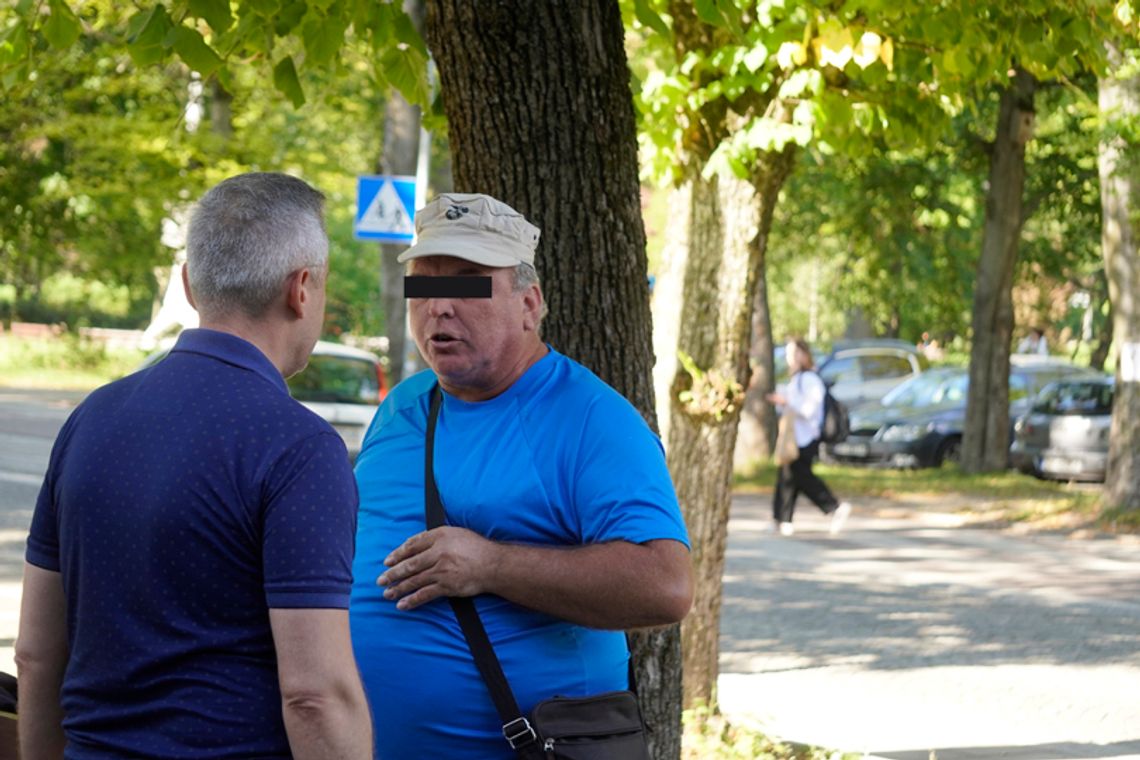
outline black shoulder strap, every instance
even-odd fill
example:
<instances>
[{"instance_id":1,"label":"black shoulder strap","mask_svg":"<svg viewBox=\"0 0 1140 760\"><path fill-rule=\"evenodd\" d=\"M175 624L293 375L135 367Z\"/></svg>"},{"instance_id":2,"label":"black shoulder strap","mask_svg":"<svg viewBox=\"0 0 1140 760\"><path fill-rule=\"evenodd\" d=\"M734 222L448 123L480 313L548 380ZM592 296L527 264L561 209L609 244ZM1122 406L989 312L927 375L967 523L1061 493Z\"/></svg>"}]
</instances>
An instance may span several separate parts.
<instances>
[{"instance_id":1,"label":"black shoulder strap","mask_svg":"<svg viewBox=\"0 0 1140 760\"><path fill-rule=\"evenodd\" d=\"M449 597L448 599L503 724L503 734L510 745L522 757L529 757L531 749L538 749L536 733L527 718L523 716L487 635L472 599L468 597ZM433 459L435 429L442 402L442 392L437 383L432 392L425 444L425 516L428 529L445 525L445 514L434 476Z\"/></svg>"}]
</instances>

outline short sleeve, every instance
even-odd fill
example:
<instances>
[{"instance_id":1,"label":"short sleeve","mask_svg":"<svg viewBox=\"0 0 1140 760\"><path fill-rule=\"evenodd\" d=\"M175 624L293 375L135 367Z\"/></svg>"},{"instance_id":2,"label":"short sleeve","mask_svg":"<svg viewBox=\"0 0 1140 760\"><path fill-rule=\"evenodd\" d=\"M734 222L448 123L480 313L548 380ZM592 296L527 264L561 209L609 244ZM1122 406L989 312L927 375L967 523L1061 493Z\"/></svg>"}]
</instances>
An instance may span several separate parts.
<instances>
[{"instance_id":1,"label":"short sleeve","mask_svg":"<svg viewBox=\"0 0 1140 760\"><path fill-rule=\"evenodd\" d=\"M580 523L583 541L589 543L621 540L638 543L661 539L676 540L689 547L689 541L660 441L633 407L615 391L596 397L585 420L573 487L574 501Z\"/></svg>"},{"instance_id":2,"label":"short sleeve","mask_svg":"<svg viewBox=\"0 0 1140 760\"><path fill-rule=\"evenodd\" d=\"M270 608L348 608L351 585L358 498L356 486L343 441L332 431L307 438L285 452L274 466L267 489L263 531L263 563L266 600Z\"/></svg>"},{"instance_id":3,"label":"short sleeve","mask_svg":"<svg viewBox=\"0 0 1140 760\"><path fill-rule=\"evenodd\" d=\"M60 572L58 521L54 502L52 480L50 473L41 487L33 515L25 557L28 563L49 571Z\"/></svg>"},{"instance_id":4,"label":"short sleeve","mask_svg":"<svg viewBox=\"0 0 1140 760\"><path fill-rule=\"evenodd\" d=\"M53 444L47 473L38 495L30 529L25 556L28 563L49 571L59 572L61 568L59 536L59 520L56 504L56 481L67 444L79 413L79 408L69 416Z\"/></svg>"}]
</instances>

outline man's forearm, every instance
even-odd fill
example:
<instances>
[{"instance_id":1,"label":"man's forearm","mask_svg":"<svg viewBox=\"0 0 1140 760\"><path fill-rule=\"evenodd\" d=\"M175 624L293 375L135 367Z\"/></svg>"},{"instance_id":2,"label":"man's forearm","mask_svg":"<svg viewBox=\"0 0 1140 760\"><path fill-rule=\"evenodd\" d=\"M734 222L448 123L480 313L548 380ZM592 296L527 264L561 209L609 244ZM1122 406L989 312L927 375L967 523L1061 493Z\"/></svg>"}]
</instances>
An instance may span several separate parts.
<instances>
[{"instance_id":1,"label":"man's forearm","mask_svg":"<svg viewBox=\"0 0 1140 760\"><path fill-rule=\"evenodd\" d=\"M43 669L24 663L19 669L19 701L18 724L20 756L23 760L61 760L66 742L62 727L63 713L60 704L60 685L62 678L62 669Z\"/></svg>"},{"instance_id":2,"label":"man's forearm","mask_svg":"<svg viewBox=\"0 0 1140 760\"><path fill-rule=\"evenodd\" d=\"M589 627L619 630L668 624L682 619L691 605L691 581L688 552L682 544L672 541L655 541L645 545L615 542L563 549L509 544L498 544L498 558L488 579L487 590L523 606Z\"/></svg>"},{"instance_id":3,"label":"man's forearm","mask_svg":"<svg viewBox=\"0 0 1140 760\"><path fill-rule=\"evenodd\" d=\"M65 738L62 727L63 717L60 695L69 654L66 632L66 601L59 573L26 562L21 603L19 629L14 649L17 669L19 696L18 731L23 760L57 760L63 756Z\"/></svg>"}]
</instances>

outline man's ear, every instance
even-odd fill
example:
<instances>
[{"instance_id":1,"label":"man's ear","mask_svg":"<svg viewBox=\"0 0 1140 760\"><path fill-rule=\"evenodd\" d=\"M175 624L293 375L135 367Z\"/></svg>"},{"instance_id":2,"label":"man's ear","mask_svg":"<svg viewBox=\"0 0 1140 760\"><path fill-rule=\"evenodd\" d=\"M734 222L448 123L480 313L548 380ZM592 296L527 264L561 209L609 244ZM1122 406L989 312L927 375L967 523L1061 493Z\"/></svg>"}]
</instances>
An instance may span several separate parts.
<instances>
[{"instance_id":1,"label":"man's ear","mask_svg":"<svg viewBox=\"0 0 1140 760\"><path fill-rule=\"evenodd\" d=\"M303 318L310 305L309 290L312 283L313 275L309 268L305 267L290 274L286 282L286 305L298 319Z\"/></svg>"},{"instance_id":2,"label":"man's ear","mask_svg":"<svg viewBox=\"0 0 1140 760\"><path fill-rule=\"evenodd\" d=\"M197 310L197 306L189 284L188 265L184 263L181 268L181 277L185 295L191 307Z\"/></svg>"},{"instance_id":3,"label":"man's ear","mask_svg":"<svg viewBox=\"0 0 1140 760\"><path fill-rule=\"evenodd\" d=\"M523 327L525 331L536 331L539 321L543 305L544 299L541 289L537 284L532 284L527 287L523 297L524 317Z\"/></svg>"}]
</instances>

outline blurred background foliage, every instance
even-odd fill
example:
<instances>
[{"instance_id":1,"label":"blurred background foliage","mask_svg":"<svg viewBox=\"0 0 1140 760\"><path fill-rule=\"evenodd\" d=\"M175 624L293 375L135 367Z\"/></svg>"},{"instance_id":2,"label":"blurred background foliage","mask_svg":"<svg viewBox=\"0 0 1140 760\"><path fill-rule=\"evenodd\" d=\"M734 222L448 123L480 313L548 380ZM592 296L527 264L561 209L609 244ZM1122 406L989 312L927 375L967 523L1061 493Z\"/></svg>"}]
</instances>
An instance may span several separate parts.
<instances>
[{"instance_id":1,"label":"blurred background foliage","mask_svg":"<svg viewBox=\"0 0 1140 760\"><path fill-rule=\"evenodd\" d=\"M176 250L163 243L163 219L178 215L207 188L231 174L253 170L284 171L304 178L326 194L331 263L327 332L375 335L383 332L383 315L378 305L379 247L352 239L356 175L373 172L381 151L385 89L377 86L371 65L349 44L335 68L304 70L299 76L310 98L296 109L253 67L234 67L225 90L214 79L205 84L180 61L138 67L113 36L129 8L108 0L83 4L78 13L89 32L65 50L41 50L34 57L34 86L8 93L0 120L0 319L118 327L145 328L161 295ZM0 0L0 34L15 20L15 0Z\"/></svg>"},{"instance_id":2,"label":"blurred background foliage","mask_svg":"<svg viewBox=\"0 0 1140 760\"><path fill-rule=\"evenodd\" d=\"M178 218L202 191L226 176L249 170L285 171L303 177L327 193L332 265L327 334L383 335L384 316L379 305L379 246L352 239L356 175L374 171L380 158L385 100L396 65L372 60L352 25L313 26L341 46L325 66L300 66L294 73L304 101L279 70L267 77L265 51L243 50L204 82L178 57L150 60L139 38L124 47L121 35L150 16L109 0L73 4L83 35L57 48L18 26L29 0L0 0L0 56L24 55L21 71L33 85L8 90L0 118L0 320L144 328L162 296L175 250L163 242L163 219ZM802 334L823 345L847 334L871 334L917 340L927 331L944 346L962 346L969 331L972 285L980 245L988 154L997 105L997 94L981 95L955 111L946 138L932 143L859 126L885 107L833 99L819 82L803 81L804 97L821 92L817 117L828 137L805 148L778 204L767 262L774 335ZM1096 167L1096 81L1085 75L1050 85L1039 94L1037 127L1027 155L1026 218L1014 298L1019 330L1044 325L1054 346L1079 351L1108 324L1107 290L1100 255L1100 206ZM652 91L668 105L671 80L647 64L660 40L630 35L634 92ZM668 211L665 192L648 184L644 196L651 276L655 273ZM910 49L878 51L882 63L861 70L870 80L911 76ZM675 137L676 123L648 124L643 146L666 145ZM350 12L373 19L363 34L370 39L387 23L370 4L357 3ZM315 55L326 47L314 31L289 59ZM782 33L791 55L799 34L794 24ZM942 62L949 72L974 63L955 59ZM732 70L754 78L769 69L747 72L747 60ZM900 29L918 23L902 14L891 22ZM858 150L838 150L845 140L858 142ZM401 54L415 58L418 50L403 44ZM436 140L437 154L446 153L446 142Z\"/></svg>"}]
</instances>

